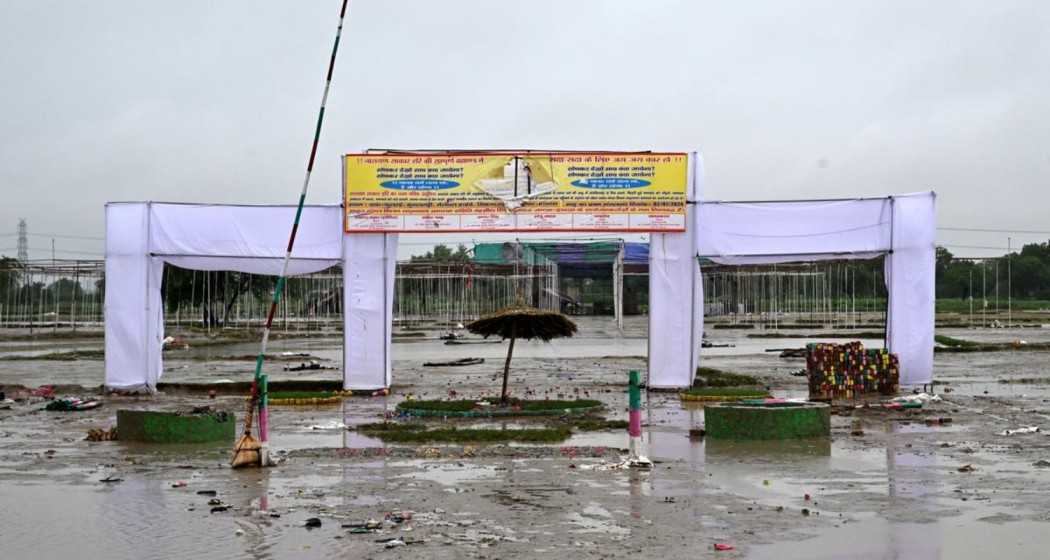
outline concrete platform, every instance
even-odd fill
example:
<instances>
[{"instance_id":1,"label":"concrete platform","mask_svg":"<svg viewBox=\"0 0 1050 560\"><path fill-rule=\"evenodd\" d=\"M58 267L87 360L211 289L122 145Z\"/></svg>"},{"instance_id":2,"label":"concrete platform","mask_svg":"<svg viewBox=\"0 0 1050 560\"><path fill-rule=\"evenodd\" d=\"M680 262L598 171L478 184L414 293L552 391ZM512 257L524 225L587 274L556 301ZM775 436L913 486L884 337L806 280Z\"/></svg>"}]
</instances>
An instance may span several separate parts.
<instances>
[{"instance_id":1,"label":"concrete platform","mask_svg":"<svg viewBox=\"0 0 1050 560\"><path fill-rule=\"evenodd\" d=\"M705 426L707 437L717 439L756 440L765 439L784 439L830 437L830 406L822 403L801 403L788 402L764 404L722 403L705 406Z\"/></svg>"},{"instance_id":2,"label":"concrete platform","mask_svg":"<svg viewBox=\"0 0 1050 560\"><path fill-rule=\"evenodd\" d=\"M117 440L153 443L205 443L221 441L233 442L236 431L236 421L233 413L225 412L193 413L159 412L140 410L117 410Z\"/></svg>"}]
</instances>

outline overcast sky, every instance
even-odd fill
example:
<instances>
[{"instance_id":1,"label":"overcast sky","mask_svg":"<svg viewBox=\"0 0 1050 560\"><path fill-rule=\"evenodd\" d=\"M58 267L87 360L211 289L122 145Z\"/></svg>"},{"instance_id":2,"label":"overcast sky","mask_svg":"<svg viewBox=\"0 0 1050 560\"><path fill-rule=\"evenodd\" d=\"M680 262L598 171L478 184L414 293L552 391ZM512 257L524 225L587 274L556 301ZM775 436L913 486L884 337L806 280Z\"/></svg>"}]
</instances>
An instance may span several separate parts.
<instances>
[{"instance_id":1,"label":"overcast sky","mask_svg":"<svg viewBox=\"0 0 1050 560\"><path fill-rule=\"evenodd\" d=\"M352 0L333 84L309 203L340 201L339 154L371 147L630 149L701 150L705 159L705 198L723 199L796 198L887 194L933 189L939 193L939 226L1047 231L1050 226L1050 6L1044 1L922 1L701 2L541 0L520 1ZM27 218L32 258L50 258L50 234L97 239L56 238L59 258L101 256L105 202L111 199L294 204L301 181L338 14L339 0L183 2L2 0L0 15L0 253L15 254L17 218ZM1005 247L1008 233L970 234L943 231L938 240L956 246ZM997 252L954 246L955 253L977 257ZM1050 235L1014 235L1015 242L1046 240Z\"/></svg>"}]
</instances>

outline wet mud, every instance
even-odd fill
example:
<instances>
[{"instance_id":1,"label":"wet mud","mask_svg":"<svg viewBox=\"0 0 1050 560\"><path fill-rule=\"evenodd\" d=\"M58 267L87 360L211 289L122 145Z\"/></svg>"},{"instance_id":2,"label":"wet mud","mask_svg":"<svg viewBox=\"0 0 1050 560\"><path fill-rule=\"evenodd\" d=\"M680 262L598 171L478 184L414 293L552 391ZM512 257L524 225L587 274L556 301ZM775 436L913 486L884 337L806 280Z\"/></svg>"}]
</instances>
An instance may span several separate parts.
<instances>
[{"instance_id":1,"label":"wet mud","mask_svg":"<svg viewBox=\"0 0 1050 560\"><path fill-rule=\"evenodd\" d=\"M84 442L88 429L112 427L118 408L173 410L206 404L243 414L243 400L236 395L162 394L150 398L106 397L102 408L81 412L46 412L40 400L0 410L0 548L3 558L320 558L343 557L380 558L624 558L642 555L669 558L1046 558L1050 545L1050 439L1045 432L1004 436L1006 430L1029 426L1050 427L1050 384L1001 382L1048 376L1045 352L1006 352L936 355L937 392L944 400L917 411L888 411L842 406L832 418L832 438L789 442L726 442L690 437L689 430L704 425L704 406L680 401L674 393L645 394L644 441L655 466L651 472L615 468L628 439L622 431L578 432L559 445L389 445L344 427L382 420L407 394L438 399L453 388L461 397L490 396L498 392L499 359L473 366L422 368L423 360L502 355L501 345L448 347L431 340L395 343L395 392L388 397L347 397L340 405L273 407L270 423L280 465L262 470L229 470L231 443L199 445L145 445L119 441ZM603 400L609 419L626 419L626 370L644 368L645 338L636 327L623 335L603 323L584 328L579 340L517 348L511 383L516 394ZM737 346L704 350L705 365L755 375L779 397L805 397L804 381L788 374L802 365L763 351L771 342L715 329L711 340ZM72 383L96 387L102 380L102 361L0 363L0 384ZM252 374L244 363L166 355L165 381L242 381ZM339 340L282 340L274 351L302 351L339 361ZM1029 328L1017 333L972 331L946 334L979 340L1050 340L1050 331ZM274 379L336 379L339 372L284 372L273 366ZM249 343L200 349L227 357L250 352ZM531 420L488 420L473 425L527 427ZM101 342L72 340L62 344L90 350ZM715 552L715 543L732 544L732 551Z\"/></svg>"}]
</instances>

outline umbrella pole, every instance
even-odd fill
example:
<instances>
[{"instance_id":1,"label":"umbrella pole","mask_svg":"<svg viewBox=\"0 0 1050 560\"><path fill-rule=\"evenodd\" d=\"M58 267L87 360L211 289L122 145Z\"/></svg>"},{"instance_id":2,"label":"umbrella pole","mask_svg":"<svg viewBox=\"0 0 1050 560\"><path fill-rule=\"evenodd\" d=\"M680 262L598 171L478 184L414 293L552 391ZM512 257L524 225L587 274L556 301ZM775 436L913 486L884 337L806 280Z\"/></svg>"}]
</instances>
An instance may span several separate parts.
<instances>
[{"instance_id":1,"label":"umbrella pole","mask_svg":"<svg viewBox=\"0 0 1050 560\"><path fill-rule=\"evenodd\" d=\"M509 369L513 353L516 336L516 329L513 325L511 329L511 334L507 357L505 362L501 395L501 403L506 405L508 400L508 389Z\"/></svg>"}]
</instances>

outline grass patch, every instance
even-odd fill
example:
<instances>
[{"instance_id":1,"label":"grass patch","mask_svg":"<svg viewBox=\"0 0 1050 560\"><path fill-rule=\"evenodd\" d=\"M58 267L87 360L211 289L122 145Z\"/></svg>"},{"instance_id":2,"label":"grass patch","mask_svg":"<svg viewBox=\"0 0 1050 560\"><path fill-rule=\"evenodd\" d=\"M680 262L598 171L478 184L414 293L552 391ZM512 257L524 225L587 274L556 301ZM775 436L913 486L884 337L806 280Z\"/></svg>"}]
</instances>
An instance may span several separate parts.
<instances>
[{"instance_id":1,"label":"grass patch","mask_svg":"<svg viewBox=\"0 0 1050 560\"><path fill-rule=\"evenodd\" d=\"M1050 384L1050 377L1037 377L1033 378L1004 379L999 380L999 383L1004 384Z\"/></svg>"},{"instance_id":2,"label":"grass patch","mask_svg":"<svg viewBox=\"0 0 1050 560\"><path fill-rule=\"evenodd\" d=\"M563 441L571 436L571 428L561 427L526 429L460 429L455 427L434 429L428 429L420 424L404 423L379 423L358 426L357 430L367 436L379 438L385 442L400 443L504 443L508 442L531 443L553 443Z\"/></svg>"},{"instance_id":3,"label":"grass patch","mask_svg":"<svg viewBox=\"0 0 1050 560\"><path fill-rule=\"evenodd\" d=\"M694 383L694 387L733 387L753 385L758 385L759 381L755 377L706 367L698 367Z\"/></svg>"},{"instance_id":4,"label":"grass patch","mask_svg":"<svg viewBox=\"0 0 1050 560\"><path fill-rule=\"evenodd\" d=\"M268 399L323 399L346 396L342 392L334 391L272 391L268 392Z\"/></svg>"},{"instance_id":5,"label":"grass patch","mask_svg":"<svg viewBox=\"0 0 1050 560\"><path fill-rule=\"evenodd\" d=\"M519 410L527 412L560 410L582 408L589 408L601 406L601 401L584 399L572 400L532 400L510 399L507 408L498 406L498 399L491 401L494 406L486 407L479 407L476 400L410 400L403 401L397 405L397 410L424 410L434 412L467 412L480 409Z\"/></svg>"},{"instance_id":6,"label":"grass patch","mask_svg":"<svg viewBox=\"0 0 1050 560\"><path fill-rule=\"evenodd\" d=\"M935 341L942 345L934 348L935 352L988 352L1011 351L1045 351L1050 350L1050 343L1043 342L1027 343L1014 342L986 343L977 342L954 338L942 335L935 335Z\"/></svg>"},{"instance_id":7,"label":"grass patch","mask_svg":"<svg viewBox=\"0 0 1050 560\"><path fill-rule=\"evenodd\" d=\"M756 398L760 398L768 396L768 392L764 390L745 387L692 387L684 393L691 396L712 397Z\"/></svg>"},{"instance_id":8,"label":"grass patch","mask_svg":"<svg viewBox=\"0 0 1050 560\"><path fill-rule=\"evenodd\" d=\"M427 426L420 422L378 422L374 423L359 424L355 429L361 432L384 432L388 433L399 432L410 432L426 430Z\"/></svg>"},{"instance_id":9,"label":"grass patch","mask_svg":"<svg viewBox=\"0 0 1050 560\"><path fill-rule=\"evenodd\" d=\"M627 420L610 420L599 418L582 418L571 422L571 427L578 430L583 431L623 430L627 429L629 424Z\"/></svg>"},{"instance_id":10,"label":"grass patch","mask_svg":"<svg viewBox=\"0 0 1050 560\"><path fill-rule=\"evenodd\" d=\"M957 348L975 347L979 346L978 343L962 339L951 337L944 335L934 335L935 342L936 342L946 347Z\"/></svg>"},{"instance_id":11,"label":"grass patch","mask_svg":"<svg viewBox=\"0 0 1050 560\"><path fill-rule=\"evenodd\" d=\"M73 361L85 359L90 360L104 359L104 350L80 350L78 351L52 352L44 354L28 356L11 355L0 357L1 361Z\"/></svg>"},{"instance_id":12,"label":"grass patch","mask_svg":"<svg viewBox=\"0 0 1050 560\"><path fill-rule=\"evenodd\" d=\"M970 310L970 302L965 298L937 298L935 305L935 311L938 313L954 313L967 314ZM1050 300L1032 299L1019 299L1015 297L1012 301L1012 307L1014 311L1022 310L1029 311L1050 310ZM1005 313L1005 305L1000 310L1001 313Z\"/></svg>"},{"instance_id":13,"label":"grass patch","mask_svg":"<svg viewBox=\"0 0 1050 560\"><path fill-rule=\"evenodd\" d=\"M863 331L861 332L830 332L805 334L783 333L756 333L748 334L746 338L761 339L802 338L811 339L882 339L885 335L884 331Z\"/></svg>"}]
</instances>

